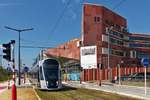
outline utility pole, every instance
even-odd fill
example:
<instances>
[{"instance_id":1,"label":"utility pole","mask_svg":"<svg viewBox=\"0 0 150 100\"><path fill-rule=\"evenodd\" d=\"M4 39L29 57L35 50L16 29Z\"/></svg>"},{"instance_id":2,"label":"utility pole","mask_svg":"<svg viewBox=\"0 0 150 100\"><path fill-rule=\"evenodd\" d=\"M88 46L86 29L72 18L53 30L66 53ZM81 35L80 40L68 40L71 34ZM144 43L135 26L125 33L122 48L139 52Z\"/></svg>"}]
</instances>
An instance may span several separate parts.
<instances>
[{"instance_id":1,"label":"utility pole","mask_svg":"<svg viewBox=\"0 0 150 100\"><path fill-rule=\"evenodd\" d=\"M110 28L106 27L106 33L108 36L108 78L111 82L111 74L110 61L110 32L109 34Z\"/></svg>"},{"instance_id":2,"label":"utility pole","mask_svg":"<svg viewBox=\"0 0 150 100\"><path fill-rule=\"evenodd\" d=\"M17 92L15 82L16 79L15 74L15 40L11 40L12 48L12 56L13 70L13 78L12 91L12 100L17 100Z\"/></svg>"},{"instance_id":3,"label":"utility pole","mask_svg":"<svg viewBox=\"0 0 150 100\"><path fill-rule=\"evenodd\" d=\"M21 82L21 76L20 73L21 75L20 70L20 65L21 67L20 60L20 33L25 31L29 31L33 30L33 28L23 29L17 29L6 26L4 27L7 29L12 30L18 32L18 36L19 34L18 39L18 61L19 75L19 79L18 83L20 86Z\"/></svg>"},{"instance_id":4,"label":"utility pole","mask_svg":"<svg viewBox=\"0 0 150 100\"><path fill-rule=\"evenodd\" d=\"M108 77L111 82L112 80L112 69L110 65L110 32L112 31L113 27L113 26L109 27L106 27L106 33L108 36L108 71L109 69Z\"/></svg>"}]
</instances>

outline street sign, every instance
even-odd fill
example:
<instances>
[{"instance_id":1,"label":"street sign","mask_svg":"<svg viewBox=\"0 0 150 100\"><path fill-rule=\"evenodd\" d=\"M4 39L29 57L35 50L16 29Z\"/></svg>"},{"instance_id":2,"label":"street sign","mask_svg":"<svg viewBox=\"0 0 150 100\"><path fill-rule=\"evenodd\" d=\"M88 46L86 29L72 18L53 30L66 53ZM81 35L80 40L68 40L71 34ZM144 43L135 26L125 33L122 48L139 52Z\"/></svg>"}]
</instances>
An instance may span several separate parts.
<instances>
[{"instance_id":1,"label":"street sign","mask_svg":"<svg viewBox=\"0 0 150 100\"><path fill-rule=\"evenodd\" d=\"M147 94L147 90L146 87L147 89L146 76L146 67L148 67L149 63L149 59L147 58L142 58L141 62L145 68L144 67L145 72L144 70L145 83L145 95Z\"/></svg>"},{"instance_id":2,"label":"street sign","mask_svg":"<svg viewBox=\"0 0 150 100\"><path fill-rule=\"evenodd\" d=\"M148 67L149 63L149 59L147 58L142 58L141 63L142 63L144 67Z\"/></svg>"},{"instance_id":3,"label":"street sign","mask_svg":"<svg viewBox=\"0 0 150 100\"><path fill-rule=\"evenodd\" d=\"M26 66L25 68L24 66L24 72L28 72L29 70L30 69Z\"/></svg>"},{"instance_id":4,"label":"street sign","mask_svg":"<svg viewBox=\"0 0 150 100\"><path fill-rule=\"evenodd\" d=\"M13 72L12 71L11 67L7 67L7 71L9 72Z\"/></svg>"}]
</instances>

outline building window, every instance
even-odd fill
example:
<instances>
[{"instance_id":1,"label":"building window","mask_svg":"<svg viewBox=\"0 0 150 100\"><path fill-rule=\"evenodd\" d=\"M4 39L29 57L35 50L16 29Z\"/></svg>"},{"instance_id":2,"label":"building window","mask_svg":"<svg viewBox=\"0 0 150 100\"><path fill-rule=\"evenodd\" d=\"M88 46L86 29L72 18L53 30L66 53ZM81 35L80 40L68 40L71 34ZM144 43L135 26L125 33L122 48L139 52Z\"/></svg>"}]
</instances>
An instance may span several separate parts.
<instances>
[{"instance_id":1,"label":"building window","mask_svg":"<svg viewBox=\"0 0 150 100\"><path fill-rule=\"evenodd\" d=\"M134 41L135 40L141 40L146 41L150 41L150 38L146 37L130 37L129 39Z\"/></svg>"},{"instance_id":2,"label":"building window","mask_svg":"<svg viewBox=\"0 0 150 100\"><path fill-rule=\"evenodd\" d=\"M124 51L111 49L109 49L110 50L109 53L109 54L117 56L124 56ZM108 54L108 49L108 48L102 48L102 54Z\"/></svg>"},{"instance_id":3,"label":"building window","mask_svg":"<svg viewBox=\"0 0 150 100\"><path fill-rule=\"evenodd\" d=\"M111 49L110 52L110 54L120 56L124 56L124 52L123 51Z\"/></svg>"},{"instance_id":4,"label":"building window","mask_svg":"<svg viewBox=\"0 0 150 100\"><path fill-rule=\"evenodd\" d=\"M95 24L96 23L100 22L100 17L95 16L94 19Z\"/></svg>"},{"instance_id":5,"label":"building window","mask_svg":"<svg viewBox=\"0 0 150 100\"><path fill-rule=\"evenodd\" d=\"M136 58L136 51L130 51L130 58Z\"/></svg>"},{"instance_id":6,"label":"building window","mask_svg":"<svg viewBox=\"0 0 150 100\"><path fill-rule=\"evenodd\" d=\"M100 17L97 17L97 22L100 22Z\"/></svg>"},{"instance_id":7,"label":"building window","mask_svg":"<svg viewBox=\"0 0 150 100\"><path fill-rule=\"evenodd\" d=\"M117 24L114 25L115 30L120 31L121 31L121 27Z\"/></svg>"},{"instance_id":8,"label":"building window","mask_svg":"<svg viewBox=\"0 0 150 100\"><path fill-rule=\"evenodd\" d=\"M97 20L96 17L94 17L94 21L96 24Z\"/></svg>"},{"instance_id":9,"label":"building window","mask_svg":"<svg viewBox=\"0 0 150 100\"><path fill-rule=\"evenodd\" d=\"M114 30L110 31L110 34L116 36L120 38L124 38L124 35L121 33L117 31L112 31Z\"/></svg>"},{"instance_id":10,"label":"building window","mask_svg":"<svg viewBox=\"0 0 150 100\"><path fill-rule=\"evenodd\" d=\"M146 44L134 43L130 43L129 46L132 47L142 47L149 48L150 46L150 44Z\"/></svg>"},{"instance_id":11,"label":"building window","mask_svg":"<svg viewBox=\"0 0 150 100\"><path fill-rule=\"evenodd\" d=\"M115 44L113 45L118 45L123 46L124 44L124 42L120 40L112 38L110 38L110 43Z\"/></svg>"}]
</instances>

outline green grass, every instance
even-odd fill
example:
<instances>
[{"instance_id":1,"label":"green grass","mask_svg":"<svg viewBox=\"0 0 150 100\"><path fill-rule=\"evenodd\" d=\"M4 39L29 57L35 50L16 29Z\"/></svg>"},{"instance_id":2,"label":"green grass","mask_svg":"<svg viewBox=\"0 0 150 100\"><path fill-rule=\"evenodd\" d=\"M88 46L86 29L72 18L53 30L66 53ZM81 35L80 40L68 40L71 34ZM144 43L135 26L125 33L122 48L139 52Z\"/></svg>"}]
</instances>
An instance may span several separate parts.
<instances>
[{"instance_id":1,"label":"green grass","mask_svg":"<svg viewBox=\"0 0 150 100\"><path fill-rule=\"evenodd\" d=\"M0 82L2 82L8 80L8 76L7 71L0 66ZM9 77L10 77L10 76L9 75Z\"/></svg>"},{"instance_id":2,"label":"green grass","mask_svg":"<svg viewBox=\"0 0 150 100\"><path fill-rule=\"evenodd\" d=\"M82 88L74 88L70 87L66 87L61 90L57 91L46 91L36 90L38 95L39 95L42 100L138 100L138 99L127 97L116 94L104 92L95 90L91 90Z\"/></svg>"}]
</instances>

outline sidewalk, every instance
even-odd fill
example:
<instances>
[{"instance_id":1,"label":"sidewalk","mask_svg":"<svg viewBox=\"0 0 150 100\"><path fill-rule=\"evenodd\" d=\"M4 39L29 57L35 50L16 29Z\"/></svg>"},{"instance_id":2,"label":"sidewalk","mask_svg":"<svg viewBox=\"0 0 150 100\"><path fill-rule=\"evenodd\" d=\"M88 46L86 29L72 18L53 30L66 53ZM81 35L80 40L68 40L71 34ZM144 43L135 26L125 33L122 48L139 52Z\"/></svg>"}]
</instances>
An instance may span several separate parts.
<instances>
[{"instance_id":1,"label":"sidewalk","mask_svg":"<svg viewBox=\"0 0 150 100\"><path fill-rule=\"evenodd\" d=\"M9 82L5 81L7 82L1 82L0 85L0 94L7 89L7 83Z\"/></svg>"},{"instance_id":2,"label":"sidewalk","mask_svg":"<svg viewBox=\"0 0 150 100\"><path fill-rule=\"evenodd\" d=\"M18 79L16 79L17 93L17 100L39 100L35 91L32 87L30 82L29 81L28 79L26 82L27 83L21 83L21 85L18 85ZM12 83L11 81L10 88L11 89L7 89L7 84L9 83L5 82L3 83L2 84L1 82L0 87L2 86L5 88L1 90L0 88L0 100L11 100L12 93L12 89L11 88Z\"/></svg>"},{"instance_id":3,"label":"sidewalk","mask_svg":"<svg viewBox=\"0 0 150 100\"><path fill-rule=\"evenodd\" d=\"M107 92L116 93L122 95L129 96L137 98L146 100L150 100L150 88L147 88L147 95L145 95L144 88L145 87L138 87L123 85L124 86L119 85L117 85L109 84L111 85L107 84L106 85L104 84L103 83L101 87L96 84L97 83L92 83L82 82L82 84L79 83L81 82L71 82L67 81L69 82L63 82L64 84L74 87L79 87L91 89L99 90Z\"/></svg>"}]
</instances>

